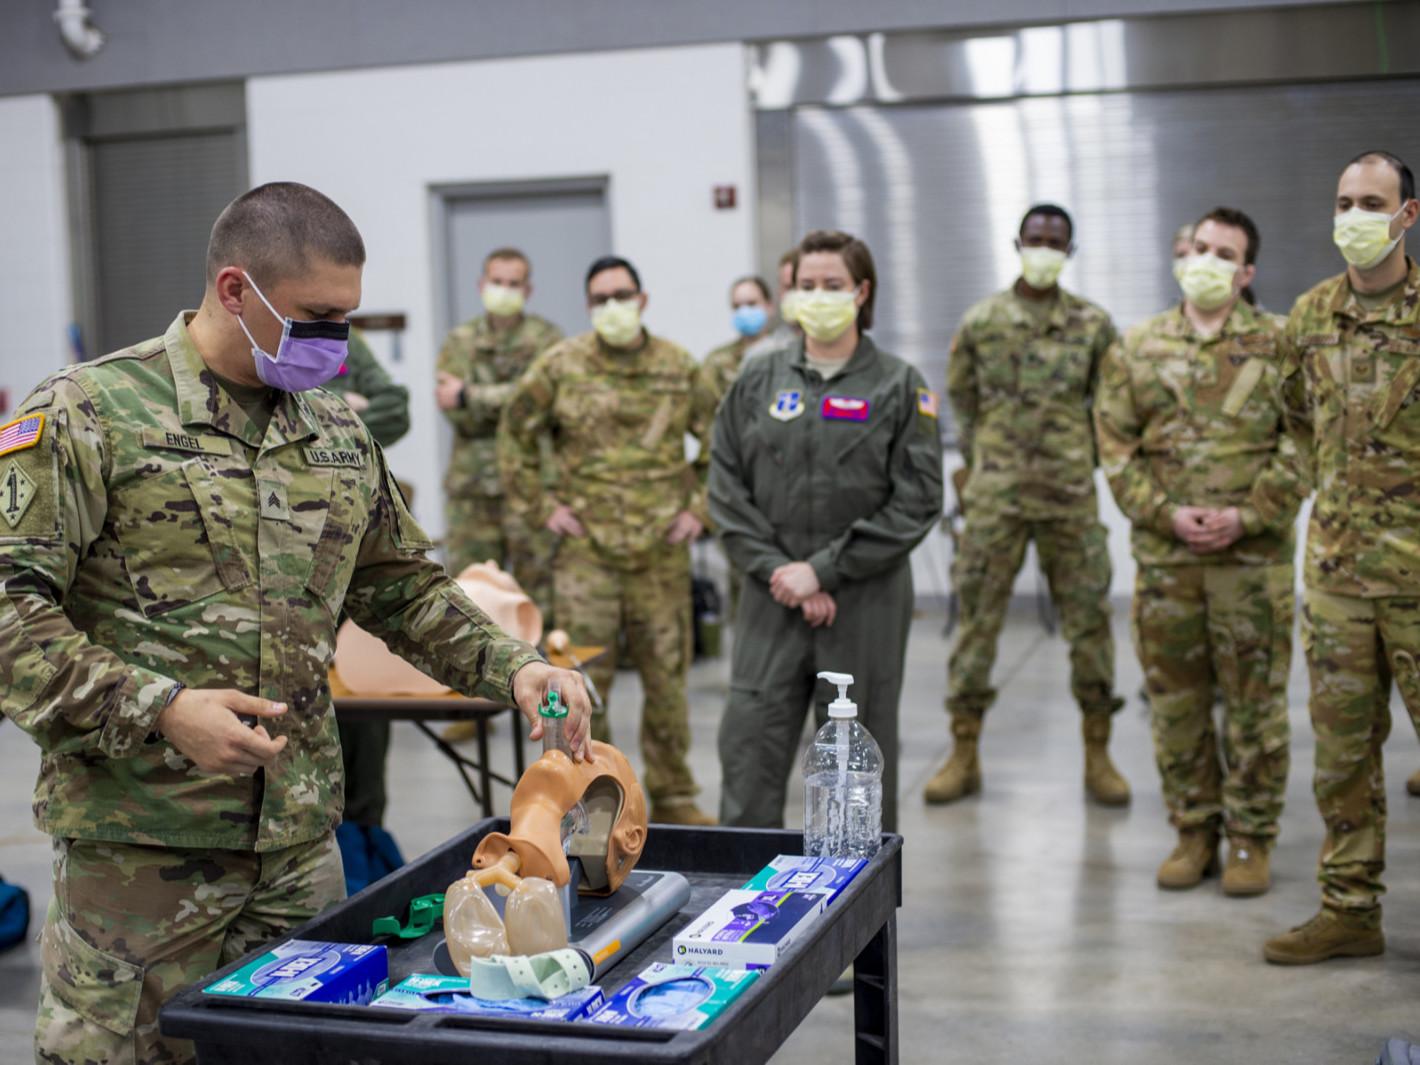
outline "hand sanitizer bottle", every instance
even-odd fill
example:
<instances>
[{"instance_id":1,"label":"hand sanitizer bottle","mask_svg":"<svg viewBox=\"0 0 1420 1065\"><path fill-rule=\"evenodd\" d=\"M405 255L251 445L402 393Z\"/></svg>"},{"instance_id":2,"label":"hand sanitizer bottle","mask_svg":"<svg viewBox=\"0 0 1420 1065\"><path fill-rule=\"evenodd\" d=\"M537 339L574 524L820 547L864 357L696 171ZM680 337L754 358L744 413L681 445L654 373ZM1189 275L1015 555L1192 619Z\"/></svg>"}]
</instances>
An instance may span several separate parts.
<instances>
[{"instance_id":1,"label":"hand sanitizer bottle","mask_svg":"<svg viewBox=\"0 0 1420 1065\"><path fill-rule=\"evenodd\" d=\"M857 705L847 698L847 687L854 681L851 675L823 671L818 676L839 687L838 698L829 705L829 720L816 734L804 757L805 800L804 856L818 857L848 857L871 858L880 847L883 757L875 740L857 720Z\"/></svg>"}]
</instances>

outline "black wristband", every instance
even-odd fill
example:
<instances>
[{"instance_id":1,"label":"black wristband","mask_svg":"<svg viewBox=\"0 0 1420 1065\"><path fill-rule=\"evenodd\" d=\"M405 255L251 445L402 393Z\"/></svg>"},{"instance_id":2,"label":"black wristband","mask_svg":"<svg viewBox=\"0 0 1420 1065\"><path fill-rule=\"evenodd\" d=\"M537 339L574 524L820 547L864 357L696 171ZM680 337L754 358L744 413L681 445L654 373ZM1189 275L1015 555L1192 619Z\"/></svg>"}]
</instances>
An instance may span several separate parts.
<instances>
[{"instance_id":1,"label":"black wristband","mask_svg":"<svg viewBox=\"0 0 1420 1065\"><path fill-rule=\"evenodd\" d=\"M467 397L468 387L466 383L462 385L458 398L457 406L464 409L467 405Z\"/></svg>"}]
</instances>

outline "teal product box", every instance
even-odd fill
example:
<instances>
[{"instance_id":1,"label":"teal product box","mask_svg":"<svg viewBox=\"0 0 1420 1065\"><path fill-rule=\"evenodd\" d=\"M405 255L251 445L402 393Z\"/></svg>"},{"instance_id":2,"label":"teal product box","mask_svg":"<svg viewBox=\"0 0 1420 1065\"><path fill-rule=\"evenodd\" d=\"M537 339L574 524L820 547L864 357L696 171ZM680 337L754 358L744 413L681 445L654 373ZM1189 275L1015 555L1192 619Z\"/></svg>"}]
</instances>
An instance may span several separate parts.
<instances>
[{"instance_id":1,"label":"teal product box","mask_svg":"<svg viewBox=\"0 0 1420 1065\"><path fill-rule=\"evenodd\" d=\"M759 969L771 967L790 945L804 936L806 930L822 912L826 904L826 894L816 892L737 890L728 892L674 937L672 947L673 961L685 964L719 966L735 969Z\"/></svg>"},{"instance_id":2,"label":"teal product box","mask_svg":"<svg viewBox=\"0 0 1420 1065\"><path fill-rule=\"evenodd\" d=\"M813 892L825 894L825 905L838 896L847 885L867 864L867 860L860 858L838 858L779 855L742 887L747 890Z\"/></svg>"},{"instance_id":3,"label":"teal product box","mask_svg":"<svg viewBox=\"0 0 1420 1065\"><path fill-rule=\"evenodd\" d=\"M709 1024L758 978L759 973L752 971L653 963L629 982L599 1011L590 1017L591 1023L622 1026L684 1030L697 1030Z\"/></svg>"},{"instance_id":4,"label":"teal product box","mask_svg":"<svg viewBox=\"0 0 1420 1065\"><path fill-rule=\"evenodd\" d=\"M606 1003L600 986L592 985L552 1000L528 997L503 1000L490 1000L475 997L468 992L468 978L423 974L411 976L370 1003L374 1007L454 1014L514 1017L569 1021L581 1019L595 1012Z\"/></svg>"},{"instance_id":5,"label":"teal product box","mask_svg":"<svg viewBox=\"0 0 1420 1065\"><path fill-rule=\"evenodd\" d=\"M385 946L320 942L295 939L286 942L231 975L205 988L206 993L338 1004L367 1004L388 988L388 958Z\"/></svg>"}]
</instances>

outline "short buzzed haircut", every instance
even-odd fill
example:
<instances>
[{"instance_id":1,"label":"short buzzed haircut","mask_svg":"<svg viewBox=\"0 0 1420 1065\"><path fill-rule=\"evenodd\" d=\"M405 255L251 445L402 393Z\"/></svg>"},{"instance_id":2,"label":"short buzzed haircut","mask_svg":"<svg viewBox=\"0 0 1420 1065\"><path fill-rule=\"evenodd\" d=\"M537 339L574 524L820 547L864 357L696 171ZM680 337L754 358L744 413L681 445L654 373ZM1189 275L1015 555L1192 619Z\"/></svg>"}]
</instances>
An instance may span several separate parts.
<instances>
[{"instance_id":1,"label":"short buzzed haircut","mask_svg":"<svg viewBox=\"0 0 1420 1065\"><path fill-rule=\"evenodd\" d=\"M483 262L483 270L485 275L490 264L495 261L515 261L523 263L526 269L527 277L531 277L531 267L529 259L521 250L510 246L495 249L487 254Z\"/></svg>"},{"instance_id":2,"label":"short buzzed haircut","mask_svg":"<svg viewBox=\"0 0 1420 1065\"><path fill-rule=\"evenodd\" d=\"M1017 236L1023 236L1026 223L1032 216L1057 217L1061 218L1065 221L1072 243L1073 241L1073 220L1065 209L1053 203L1037 203L1029 208L1022 217Z\"/></svg>"},{"instance_id":3,"label":"short buzzed haircut","mask_svg":"<svg viewBox=\"0 0 1420 1065\"><path fill-rule=\"evenodd\" d=\"M1400 200L1403 204L1415 198L1415 179L1412 171L1400 158L1389 152L1382 150L1369 150L1356 156L1343 168L1343 172L1353 166L1361 163L1374 162L1384 163L1396 171L1399 181Z\"/></svg>"},{"instance_id":4,"label":"short buzzed haircut","mask_svg":"<svg viewBox=\"0 0 1420 1065\"><path fill-rule=\"evenodd\" d=\"M311 187L292 182L275 182L259 186L238 197L224 209L212 227L206 259L206 282L212 285L221 269L231 265L244 269L261 288L268 288L307 269L313 257L341 266L364 266L366 255L364 243L354 222L334 201Z\"/></svg>"},{"instance_id":5,"label":"short buzzed haircut","mask_svg":"<svg viewBox=\"0 0 1420 1065\"><path fill-rule=\"evenodd\" d=\"M1255 264L1260 246L1260 235L1256 225L1250 217L1240 210L1221 206L1215 208L1196 222L1193 228L1195 233L1202 224L1209 221L1240 229L1244 232L1247 240L1245 252L1245 265Z\"/></svg>"},{"instance_id":6,"label":"short buzzed haircut","mask_svg":"<svg viewBox=\"0 0 1420 1065\"><path fill-rule=\"evenodd\" d=\"M638 273L634 266L627 260L621 257L608 255L599 258L592 263L587 272L584 287L589 288L591 280L597 275L608 270L621 268L626 270L630 276L637 292L641 292L641 281Z\"/></svg>"}]
</instances>

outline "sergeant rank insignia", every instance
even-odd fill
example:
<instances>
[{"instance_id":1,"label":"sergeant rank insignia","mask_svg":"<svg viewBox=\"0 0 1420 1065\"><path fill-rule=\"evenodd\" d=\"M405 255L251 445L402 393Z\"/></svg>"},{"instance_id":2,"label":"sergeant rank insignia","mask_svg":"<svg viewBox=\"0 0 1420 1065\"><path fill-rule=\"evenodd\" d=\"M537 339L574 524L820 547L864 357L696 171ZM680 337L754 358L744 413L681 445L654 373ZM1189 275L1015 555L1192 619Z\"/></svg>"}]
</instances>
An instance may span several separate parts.
<instances>
[{"instance_id":1,"label":"sergeant rank insignia","mask_svg":"<svg viewBox=\"0 0 1420 1065\"><path fill-rule=\"evenodd\" d=\"M802 401L803 392L799 390L783 390L778 392L775 402L771 406L769 410L770 415L780 421L789 421L802 415L806 409Z\"/></svg>"}]
</instances>

